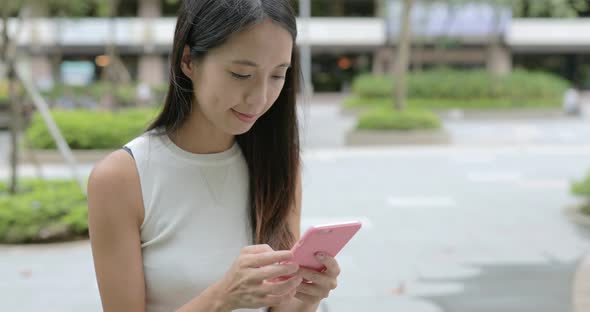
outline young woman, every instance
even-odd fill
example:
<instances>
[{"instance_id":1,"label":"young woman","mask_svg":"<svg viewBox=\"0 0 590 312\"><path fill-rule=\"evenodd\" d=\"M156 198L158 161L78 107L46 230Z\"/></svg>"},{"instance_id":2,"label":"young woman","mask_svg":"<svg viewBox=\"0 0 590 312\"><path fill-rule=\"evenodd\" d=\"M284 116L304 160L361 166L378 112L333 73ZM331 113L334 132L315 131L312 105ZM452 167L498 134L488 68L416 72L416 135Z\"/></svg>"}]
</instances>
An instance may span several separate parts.
<instances>
[{"instance_id":1,"label":"young woman","mask_svg":"<svg viewBox=\"0 0 590 312\"><path fill-rule=\"evenodd\" d=\"M320 301L335 287L340 268L334 258L320 254L318 258L328 269L323 273L312 272L289 262L293 255L289 250L300 236L301 193L299 143L296 115L296 97L299 68L295 47L297 31L294 14L288 0L185 0L179 12L173 44L169 89L163 110L144 133L98 163L90 175L88 186L89 226L95 268L104 311L224 311L256 309L262 311L315 311ZM276 278L293 274L288 280Z\"/></svg>"}]
</instances>

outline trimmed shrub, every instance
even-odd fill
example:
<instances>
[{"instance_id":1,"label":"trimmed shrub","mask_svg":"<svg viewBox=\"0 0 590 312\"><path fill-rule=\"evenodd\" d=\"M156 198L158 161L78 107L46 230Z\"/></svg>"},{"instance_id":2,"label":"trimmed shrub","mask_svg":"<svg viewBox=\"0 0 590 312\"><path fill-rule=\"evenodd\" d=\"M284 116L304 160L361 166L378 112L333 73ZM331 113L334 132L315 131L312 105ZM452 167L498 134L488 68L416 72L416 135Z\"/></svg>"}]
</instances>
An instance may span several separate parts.
<instances>
[{"instance_id":1,"label":"trimmed shrub","mask_svg":"<svg viewBox=\"0 0 590 312\"><path fill-rule=\"evenodd\" d=\"M78 110L71 111L57 110L52 111L52 115L70 147L73 149L85 150L90 149L115 149L120 147L142 133L150 122L157 114L157 110L143 109L130 109L113 112ZM26 130L26 134L35 149L56 149L55 144L40 115L37 112L32 119L31 126Z\"/></svg>"},{"instance_id":2,"label":"trimmed shrub","mask_svg":"<svg viewBox=\"0 0 590 312\"><path fill-rule=\"evenodd\" d=\"M410 109L402 111L398 111L391 109L379 108L368 112L359 117L357 125L357 129L382 130L400 130L405 131L423 129L439 129L441 126L441 122L437 115L431 112L422 110Z\"/></svg>"},{"instance_id":3,"label":"trimmed shrub","mask_svg":"<svg viewBox=\"0 0 590 312\"><path fill-rule=\"evenodd\" d=\"M463 71L446 69L442 68L433 70L412 73L408 74L408 100L420 100L424 108L446 108L450 107L465 108L526 107L543 107L560 106L565 92L570 85L567 81L551 74L540 72L529 72L521 70L516 70L506 76L496 77L483 70L469 70ZM357 102L378 98L391 98L395 81L393 77L387 76L361 75L355 79L352 89Z\"/></svg>"},{"instance_id":4,"label":"trimmed shrub","mask_svg":"<svg viewBox=\"0 0 590 312\"><path fill-rule=\"evenodd\" d=\"M588 174L586 178L581 181L577 182L573 182L571 188L572 193L578 196L583 197L586 201L582 208L582 212L583 212L590 215L590 174Z\"/></svg>"},{"instance_id":5,"label":"trimmed shrub","mask_svg":"<svg viewBox=\"0 0 590 312\"><path fill-rule=\"evenodd\" d=\"M0 243L35 243L68 240L87 237L88 229L87 218L87 202L77 183L73 181L45 181L28 179L20 181L20 189L16 195L9 195L6 183L0 181Z\"/></svg>"}]
</instances>

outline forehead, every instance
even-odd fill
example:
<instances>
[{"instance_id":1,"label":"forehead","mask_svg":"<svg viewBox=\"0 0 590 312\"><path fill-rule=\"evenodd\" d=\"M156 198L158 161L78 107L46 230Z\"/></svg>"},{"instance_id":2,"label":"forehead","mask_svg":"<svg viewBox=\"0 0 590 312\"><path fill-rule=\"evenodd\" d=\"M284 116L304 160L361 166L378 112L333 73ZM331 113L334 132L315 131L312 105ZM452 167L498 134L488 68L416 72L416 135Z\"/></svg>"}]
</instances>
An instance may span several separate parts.
<instances>
[{"instance_id":1,"label":"forehead","mask_svg":"<svg viewBox=\"0 0 590 312\"><path fill-rule=\"evenodd\" d=\"M222 45L210 51L216 56L223 61L230 61L236 59L246 59L254 61L264 67L270 66L274 67L282 63L289 63L291 60L291 56L293 45L293 38L289 32L282 26L267 19L264 21L254 25L240 32L234 34Z\"/></svg>"}]
</instances>

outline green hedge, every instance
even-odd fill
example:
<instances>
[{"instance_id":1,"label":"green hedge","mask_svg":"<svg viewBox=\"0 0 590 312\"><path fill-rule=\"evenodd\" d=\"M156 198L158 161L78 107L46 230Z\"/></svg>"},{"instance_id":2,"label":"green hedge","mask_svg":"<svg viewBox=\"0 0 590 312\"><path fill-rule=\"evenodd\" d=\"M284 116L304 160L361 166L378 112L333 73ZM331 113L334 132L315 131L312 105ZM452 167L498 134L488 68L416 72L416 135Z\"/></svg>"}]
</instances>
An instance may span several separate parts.
<instances>
[{"instance_id":1,"label":"green hedge","mask_svg":"<svg viewBox=\"0 0 590 312\"><path fill-rule=\"evenodd\" d=\"M570 84L565 80L547 73L516 70L506 76L496 77L483 70L464 70L437 69L412 73L408 74L408 96L410 100L417 99L426 105L423 107L447 107L452 103L452 107L512 107L516 106L533 107L557 106L561 105L563 95ZM390 76L377 76L365 74L356 78L352 87L355 97L363 100L379 98L391 98L394 84L394 78Z\"/></svg>"},{"instance_id":2,"label":"green hedge","mask_svg":"<svg viewBox=\"0 0 590 312\"><path fill-rule=\"evenodd\" d=\"M86 198L79 188L78 184L72 181L44 181L27 179L19 182L19 194L10 196L7 191L7 183L0 181L0 243L33 243L75 239L81 237L86 237L88 232L87 215L87 202Z\"/></svg>"},{"instance_id":3,"label":"green hedge","mask_svg":"<svg viewBox=\"0 0 590 312\"><path fill-rule=\"evenodd\" d=\"M571 186L572 193L578 196L582 197L586 199L586 202L582 208L582 211L587 214L590 214L590 173L589 173L586 178L581 181L572 183L572 188Z\"/></svg>"},{"instance_id":4,"label":"green hedge","mask_svg":"<svg viewBox=\"0 0 590 312\"><path fill-rule=\"evenodd\" d=\"M150 122L157 114L157 110L145 109L130 109L116 112L90 111L81 110L71 111L56 110L52 111L52 115L66 140L72 149L115 149L120 147L142 133ZM33 146L38 149L55 149L56 147L50 134L40 115L37 112L32 119L31 126L26 130L26 134Z\"/></svg>"},{"instance_id":5,"label":"green hedge","mask_svg":"<svg viewBox=\"0 0 590 312\"><path fill-rule=\"evenodd\" d=\"M433 113L428 111L412 109L408 109L400 112L392 109L377 108L362 115L358 118L357 129L380 130L400 130L405 131L423 129L437 129L441 128L441 123L439 117Z\"/></svg>"}]
</instances>

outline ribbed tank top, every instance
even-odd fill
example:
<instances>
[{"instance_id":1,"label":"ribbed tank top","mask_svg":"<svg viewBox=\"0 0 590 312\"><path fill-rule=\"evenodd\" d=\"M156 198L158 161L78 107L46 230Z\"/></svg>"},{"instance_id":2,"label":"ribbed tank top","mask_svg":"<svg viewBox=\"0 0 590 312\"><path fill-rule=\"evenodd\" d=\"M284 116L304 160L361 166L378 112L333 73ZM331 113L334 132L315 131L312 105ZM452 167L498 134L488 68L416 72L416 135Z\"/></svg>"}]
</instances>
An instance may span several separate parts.
<instances>
[{"instance_id":1,"label":"ribbed tank top","mask_svg":"<svg viewBox=\"0 0 590 312\"><path fill-rule=\"evenodd\" d=\"M146 312L167 312L174 311L197 296L208 287L223 277L239 254L242 248L252 243L248 220L249 200L249 185L247 164L237 143L224 152L212 154L195 154L181 149L165 135L158 135L153 131L142 134L124 146L132 152L139 175L144 206L144 220L141 226L141 244L146 290ZM266 311L266 309L242 309L236 311Z\"/></svg>"}]
</instances>

